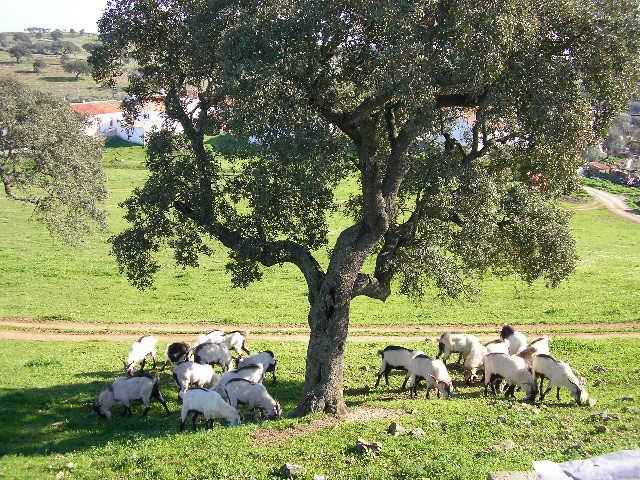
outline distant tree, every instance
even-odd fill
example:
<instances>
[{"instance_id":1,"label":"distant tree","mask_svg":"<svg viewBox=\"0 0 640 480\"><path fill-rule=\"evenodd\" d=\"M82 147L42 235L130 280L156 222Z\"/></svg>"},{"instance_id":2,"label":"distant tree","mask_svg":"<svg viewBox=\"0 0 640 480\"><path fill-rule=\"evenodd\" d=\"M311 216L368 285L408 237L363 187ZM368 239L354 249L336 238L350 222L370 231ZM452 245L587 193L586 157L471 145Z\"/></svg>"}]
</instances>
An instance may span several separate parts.
<instances>
[{"instance_id":1,"label":"distant tree","mask_svg":"<svg viewBox=\"0 0 640 480\"><path fill-rule=\"evenodd\" d=\"M47 63L40 59L38 59L33 62L33 70L35 73L39 73L43 71L47 66Z\"/></svg>"},{"instance_id":2,"label":"distant tree","mask_svg":"<svg viewBox=\"0 0 640 480\"><path fill-rule=\"evenodd\" d=\"M11 41L9 39L8 35L5 33L0 33L0 47L2 48L6 48L10 46L11 45Z\"/></svg>"},{"instance_id":3,"label":"distant tree","mask_svg":"<svg viewBox=\"0 0 640 480\"><path fill-rule=\"evenodd\" d=\"M20 63L22 59L31 55L31 50L27 45L23 44L16 44L7 51L12 57L16 59L16 63Z\"/></svg>"},{"instance_id":4,"label":"distant tree","mask_svg":"<svg viewBox=\"0 0 640 480\"><path fill-rule=\"evenodd\" d=\"M75 43L68 41L62 41L59 45L60 50L62 54L64 54L68 55L74 53L79 53L82 49L75 44Z\"/></svg>"},{"instance_id":5,"label":"distant tree","mask_svg":"<svg viewBox=\"0 0 640 480\"><path fill-rule=\"evenodd\" d=\"M85 29L80 29L79 33L82 35L86 34L85 33Z\"/></svg>"},{"instance_id":6,"label":"distant tree","mask_svg":"<svg viewBox=\"0 0 640 480\"><path fill-rule=\"evenodd\" d=\"M629 103L629 86L640 82L640 22L636 1L624 0L430 0L241 1L164 0L160 9L156 1L111 1L98 24L103 45L91 54L95 79L110 85L123 73L122 58L133 57L141 73L127 88L136 101L127 105L128 116L163 89L166 113L183 126L184 136L163 131L151 136L147 151L148 179L124 204L128 227L113 238L113 253L131 284L148 288L161 265L157 254L165 247L173 248L177 264L196 267L214 239L228 248L230 280L239 287L261 279L265 268L288 263L298 267L307 287L309 336L304 384L296 413L345 411L343 392L344 358L352 303L358 296L385 301L395 289L417 299L437 293L454 298L473 293L476 279L489 274L517 275L529 284L541 278L553 287L569 276L576 266L575 242L570 232L570 214L556 203L558 196L572 185L585 148L603 134L611 118ZM207 132L224 122L238 138L256 137L258 144L229 148L223 160L205 141ZM352 220L335 237L329 233L329 215L342 207ZM344 206L334 195L340 182L356 183L358 189ZM469 126L463 139L456 132L462 121ZM545 189L538 188L533 179L545 178ZM183 101L188 90L197 105Z\"/></svg>"},{"instance_id":7,"label":"distant tree","mask_svg":"<svg viewBox=\"0 0 640 480\"><path fill-rule=\"evenodd\" d=\"M35 219L45 224L51 233L56 234L71 242L78 242L97 228L104 229L106 225L106 216L100 204L106 199L105 179L101 165L102 147L100 141L84 134L86 121L72 110L68 103L59 100L51 95L30 89L22 84L9 79L0 79L0 123L5 131L0 136L0 177L6 198L32 206Z\"/></svg>"},{"instance_id":8,"label":"distant tree","mask_svg":"<svg viewBox=\"0 0 640 480\"><path fill-rule=\"evenodd\" d=\"M18 32L13 35L13 38L14 42L19 43L29 44L32 42L31 37L27 34L22 32Z\"/></svg>"},{"instance_id":9,"label":"distant tree","mask_svg":"<svg viewBox=\"0 0 640 480\"><path fill-rule=\"evenodd\" d=\"M35 38L38 39L42 39L44 35L42 32L39 31L35 33Z\"/></svg>"},{"instance_id":10,"label":"distant tree","mask_svg":"<svg viewBox=\"0 0 640 480\"><path fill-rule=\"evenodd\" d=\"M93 50L101 45L97 42L87 42L82 45L82 48L89 53L93 52Z\"/></svg>"},{"instance_id":11,"label":"distant tree","mask_svg":"<svg viewBox=\"0 0 640 480\"><path fill-rule=\"evenodd\" d=\"M76 33L75 29L71 28L70 27L69 32L70 34L74 34Z\"/></svg>"},{"instance_id":12,"label":"distant tree","mask_svg":"<svg viewBox=\"0 0 640 480\"><path fill-rule=\"evenodd\" d=\"M74 60L70 60L63 64L63 68L65 72L75 74L76 80L82 75L91 74L91 68L87 61L82 59L76 59Z\"/></svg>"},{"instance_id":13,"label":"distant tree","mask_svg":"<svg viewBox=\"0 0 640 480\"><path fill-rule=\"evenodd\" d=\"M57 29L53 31L52 31L50 35L52 40L56 41L60 41L63 37L63 33L61 30Z\"/></svg>"}]
</instances>

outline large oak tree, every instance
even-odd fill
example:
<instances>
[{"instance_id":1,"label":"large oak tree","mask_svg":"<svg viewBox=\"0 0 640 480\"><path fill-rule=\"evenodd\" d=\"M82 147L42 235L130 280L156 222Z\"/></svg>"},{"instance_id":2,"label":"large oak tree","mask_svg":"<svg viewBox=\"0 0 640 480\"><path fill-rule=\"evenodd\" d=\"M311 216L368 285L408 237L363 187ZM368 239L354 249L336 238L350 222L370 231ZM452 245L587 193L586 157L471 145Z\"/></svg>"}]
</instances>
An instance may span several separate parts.
<instances>
[{"instance_id":1,"label":"large oak tree","mask_svg":"<svg viewBox=\"0 0 640 480\"><path fill-rule=\"evenodd\" d=\"M576 259L567 214L553 201L572 184L583 148L600 136L614 114L622 109L638 79L638 4L628 0L512 0L338 1L134 0L110 2L99 25L102 45L91 54L95 78L107 83L122 72L122 58L134 58L140 71L131 77L129 110L133 113L142 101L164 94L167 114L184 126L184 135L157 134L150 138L147 163L152 175L125 203L129 227L113 239L113 251L132 284L148 288L159 265L154 255L164 244L174 248L178 264L197 266L199 254L209 254L212 238L229 248L232 283L243 287L261 277L262 268L292 262L303 272L308 288L310 337L305 382L297 414L316 411L343 412L343 359L352 299L362 295L385 301L395 284L401 292L418 298L434 288L453 298L471 292L476 279L485 274L518 275L529 283L543 277L553 287L573 272ZM322 265L314 253L328 245L328 215L340 208L354 219L331 246L328 263ZM223 126L243 140L223 152L225 161L205 143L205 135ZM333 195L337 184L355 181L359 190L344 206ZM463 117L470 127L460 135Z\"/></svg>"},{"instance_id":2,"label":"large oak tree","mask_svg":"<svg viewBox=\"0 0 640 480\"><path fill-rule=\"evenodd\" d=\"M7 199L23 203L33 208L34 219L43 222L50 232L71 243L78 243L95 230L106 228L106 216L101 204L106 198L105 178L101 163L103 146L101 140L85 135L86 119L77 114L70 105L46 93L31 89L16 81L0 78L0 178L4 195Z\"/></svg>"}]
</instances>

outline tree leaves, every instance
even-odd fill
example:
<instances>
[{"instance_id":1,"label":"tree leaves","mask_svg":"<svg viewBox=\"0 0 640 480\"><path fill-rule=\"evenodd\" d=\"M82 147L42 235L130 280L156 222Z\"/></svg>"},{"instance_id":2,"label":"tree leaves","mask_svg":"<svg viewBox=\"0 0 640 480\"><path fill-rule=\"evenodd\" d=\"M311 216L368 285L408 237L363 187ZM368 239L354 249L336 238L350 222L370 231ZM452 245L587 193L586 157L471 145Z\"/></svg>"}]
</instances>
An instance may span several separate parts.
<instances>
[{"instance_id":1,"label":"tree leaves","mask_svg":"<svg viewBox=\"0 0 640 480\"><path fill-rule=\"evenodd\" d=\"M0 79L0 172L4 185L4 193L8 198L33 204L35 218L45 224L50 232L72 243L77 243L96 229L105 229L107 217L99 204L106 199L105 178L101 167L102 147L100 141L83 134L87 122L73 111L69 105L47 94L32 90L12 80Z\"/></svg>"}]
</instances>

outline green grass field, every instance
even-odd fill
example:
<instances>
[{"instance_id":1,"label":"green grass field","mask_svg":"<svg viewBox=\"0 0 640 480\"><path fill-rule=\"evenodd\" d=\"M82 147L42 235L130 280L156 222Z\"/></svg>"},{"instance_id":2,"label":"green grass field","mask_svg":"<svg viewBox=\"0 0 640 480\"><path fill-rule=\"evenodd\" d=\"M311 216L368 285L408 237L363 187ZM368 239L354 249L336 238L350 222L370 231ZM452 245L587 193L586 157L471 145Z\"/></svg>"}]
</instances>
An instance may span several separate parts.
<instances>
[{"instance_id":1,"label":"green grass field","mask_svg":"<svg viewBox=\"0 0 640 480\"><path fill-rule=\"evenodd\" d=\"M31 221L29 207L2 199L0 205L0 317L17 317L113 323L142 322L191 322L264 325L301 324L306 323L307 305L304 279L294 266L275 267L267 270L264 279L245 290L232 288L224 266L227 262L225 248L216 245L214 256L202 258L201 268L184 270L176 268L168 254L162 259L166 266L158 276L155 290L141 292L130 286L118 272L114 258L109 255L107 237L125 227L118 204L127 197L132 188L143 183L147 174L144 167L142 147L114 143L106 152L104 159L110 194L107 206L110 216L110 233L91 239L80 249L69 247L50 237L44 228ZM416 304L396 293L385 303L363 298L353 301L352 324L488 324L506 322L523 323L585 323L637 321L640 317L640 251L638 247L639 226L618 218L606 210L588 206L566 204L575 211L573 223L580 259L577 271L557 289L549 289L541 282L530 287L516 278L499 280L488 278L481 285L483 294L473 299L442 302L434 295L421 304ZM331 221L331 241L348 223L344 217L337 215ZM341 199L347 198L348 188L343 188L337 193ZM317 253L326 265L326 250Z\"/></svg>"},{"instance_id":2,"label":"green grass field","mask_svg":"<svg viewBox=\"0 0 640 480\"><path fill-rule=\"evenodd\" d=\"M453 400L424 399L424 391L417 400L399 392L402 376L392 377L392 390L382 387L372 389L379 360L375 352L381 345L353 343L348 345L344 390L349 407L361 420L350 423L338 423L326 418L283 419L259 424L248 422L235 429L218 424L210 431L178 433L179 409L175 386L168 373L161 374L162 390L169 399L170 416L166 417L156 403L145 420L139 417L142 407L134 407L135 418L121 418L117 409L111 422L101 419L86 408L100 390L118 374L119 360L128 350L128 344L104 342L0 342L4 354L0 360L0 474L2 478L23 479L54 478L59 471L66 471L65 478L81 479L134 478L143 479L204 478L270 479L285 461L305 466L308 480L316 473L331 479L375 479L398 478L466 480L484 479L489 471L531 469L533 460L565 461L640 446L638 364L630 360L640 357L640 342L627 340L593 341L556 340L551 347L555 356L569 360L577 371L587 378L590 393L599 403L592 408L574 405L565 390L559 403L552 394L536 409L518 402L483 397L481 386L461 387ZM272 394L281 401L285 415L294 407L303 380L305 344L294 342L250 343L250 349L271 348L279 357L279 381L276 387L265 381ZM356 454L353 448L358 437L382 443L382 456L372 458ZM386 430L391 421L397 421L407 428L421 428L427 433L421 437L387 435ZM590 415L607 408L612 419L606 423L607 433L594 433L595 427L604 423ZM386 409L387 419L371 420L367 409ZM516 448L502 452L499 444L512 440ZM429 353L436 353L434 343L418 345ZM594 373L594 365L605 366L607 373ZM634 401L619 400L629 394L636 396ZM457 385L462 373L452 370Z\"/></svg>"}]
</instances>

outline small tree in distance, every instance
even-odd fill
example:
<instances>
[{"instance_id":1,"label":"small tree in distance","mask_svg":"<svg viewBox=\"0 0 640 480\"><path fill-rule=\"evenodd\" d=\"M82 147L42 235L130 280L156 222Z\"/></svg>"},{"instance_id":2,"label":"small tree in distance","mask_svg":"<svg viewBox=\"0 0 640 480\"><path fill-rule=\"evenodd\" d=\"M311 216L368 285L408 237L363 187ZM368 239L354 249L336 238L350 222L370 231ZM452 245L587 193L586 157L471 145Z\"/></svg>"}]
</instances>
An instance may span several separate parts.
<instances>
[{"instance_id":1,"label":"small tree in distance","mask_svg":"<svg viewBox=\"0 0 640 480\"><path fill-rule=\"evenodd\" d=\"M7 51L12 57L16 59L16 63L21 63L22 59L31 55L30 48L23 44L16 44Z\"/></svg>"},{"instance_id":2,"label":"small tree in distance","mask_svg":"<svg viewBox=\"0 0 640 480\"><path fill-rule=\"evenodd\" d=\"M50 33L51 39L55 41L60 41L63 37L63 33L61 30L57 29L56 29Z\"/></svg>"},{"instance_id":3,"label":"small tree in distance","mask_svg":"<svg viewBox=\"0 0 640 480\"><path fill-rule=\"evenodd\" d=\"M40 59L38 59L33 62L33 70L35 73L39 73L43 71L46 67L47 63Z\"/></svg>"},{"instance_id":4,"label":"small tree in distance","mask_svg":"<svg viewBox=\"0 0 640 480\"><path fill-rule=\"evenodd\" d=\"M70 60L63 63L63 68L65 72L74 74L77 81L81 75L86 75L91 73L91 68L87 61L82 59L73 59L75 60Z\"/></svg>"},{"instance_id":5,"label":"small tree in distance","mask_svg":"<svg viewBox=\"0 0 640 480\"><path fill-rule=\"evenodd\" d=\"M91 54L95 79L109 85L123 70L122 58L134 58L140 73L131 77L128 92L137 99L127 106L132 115L139 104L164 90L166 113L184 126L184 136L161 132L151 137L146 155L151 177L124 204L129 227L113 238L113 252L132 285L147 289L160 266L155 256L164 245L174 249L178 265L199 266L199 256L211 252L209 240L217 240L230 250L228 268L234 285L243 287L260 279L264 268L289 263L300 269L308 289L310 335L304 387L296 413L345 411L342 383L351 302L360 296L385 301L394 287L417 300L436 290L443 296L460 297L474 292L474 281L486 274L517 275L530 284L541 277L555 287L575 269L576 256L567 213L554 202L571 185L584 148L602 134L613 115L623 108L639 79L639 20L634 4L625 0L566 2L562 0L472 0L455 2L270 0L263 2L167 0L159 10L154 2L110 2L99 24L102 45ZM205 135L225 124L240 139L257 138L255 145L243 142L225 152L225 163L205 142ZM351 222L330 245L328 216L341 208ZM339 205L334 192L341 181L358 185L347 205ZM471 123L463 139L454 134L464 116ZM197 109L183 100L187 92L196 93ZM329 246L328 261L321 262L316 252ZM534 178L545 178L546 189L535 188Z\"/></svg>"}]
</instances>

